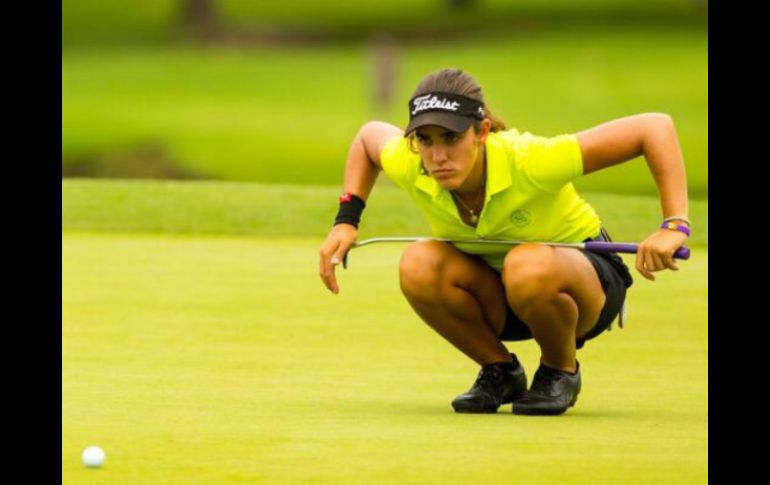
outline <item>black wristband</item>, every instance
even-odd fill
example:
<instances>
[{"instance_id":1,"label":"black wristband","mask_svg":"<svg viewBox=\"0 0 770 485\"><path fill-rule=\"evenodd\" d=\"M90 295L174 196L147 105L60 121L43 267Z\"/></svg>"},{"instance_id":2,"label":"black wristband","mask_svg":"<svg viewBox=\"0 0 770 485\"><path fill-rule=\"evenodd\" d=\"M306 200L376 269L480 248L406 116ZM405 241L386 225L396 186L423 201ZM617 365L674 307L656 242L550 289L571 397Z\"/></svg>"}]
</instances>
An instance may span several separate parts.
<instances>
[{"instance_id":1,"label":"black wristband","mask_svg":"<svg viewBox=\"0 0 770 485\"><path fill-rule=\"evenodd\" d=\"M339 199L340 201L338 214L335 219L334 225L342 223L350 224L357 228L360 221L361 214L365 206L365 201L353 194L345 193Z\"/></svg>"}]
</instances>

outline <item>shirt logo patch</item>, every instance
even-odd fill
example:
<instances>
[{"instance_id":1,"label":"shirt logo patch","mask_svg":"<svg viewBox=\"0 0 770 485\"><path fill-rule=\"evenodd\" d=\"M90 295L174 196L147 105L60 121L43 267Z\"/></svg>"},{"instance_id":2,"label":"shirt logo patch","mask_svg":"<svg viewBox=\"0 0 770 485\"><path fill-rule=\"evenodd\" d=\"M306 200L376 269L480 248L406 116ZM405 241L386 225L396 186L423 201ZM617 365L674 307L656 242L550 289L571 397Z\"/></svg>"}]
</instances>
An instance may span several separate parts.
<instances>
[{"instance_id":1,"label":"shirt logo patch","mask_svg":"<svg viewBox=\"0 0 770 485\"><path fill-rule=\"evenodd\" d=\"M523 227L529 225L531 222L531 211L524 209L520 209L513 212L510 217L510 220L513 225L517 227Z\"/></svg>"}]
</instances>

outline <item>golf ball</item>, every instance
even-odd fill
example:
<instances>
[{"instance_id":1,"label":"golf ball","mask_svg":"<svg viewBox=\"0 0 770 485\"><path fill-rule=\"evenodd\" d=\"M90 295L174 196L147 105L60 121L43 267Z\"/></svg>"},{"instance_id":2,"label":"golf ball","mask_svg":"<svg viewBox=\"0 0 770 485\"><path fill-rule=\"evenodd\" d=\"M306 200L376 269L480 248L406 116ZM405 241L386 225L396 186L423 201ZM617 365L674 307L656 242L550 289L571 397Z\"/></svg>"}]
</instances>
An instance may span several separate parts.
<instances>
[{"instance_id":1,"label":"golf ball","mask_svg":"<svg viewBox=\"0 0 770 485\"><path fill-rule=\"evenodd\" d=\"M87 467L92 468L96 468L100 467L103 463L106 455L104 451L98 446L90 446L85 448L82 454L82 458L83 464Z\"/></svg>"}]
</instances>

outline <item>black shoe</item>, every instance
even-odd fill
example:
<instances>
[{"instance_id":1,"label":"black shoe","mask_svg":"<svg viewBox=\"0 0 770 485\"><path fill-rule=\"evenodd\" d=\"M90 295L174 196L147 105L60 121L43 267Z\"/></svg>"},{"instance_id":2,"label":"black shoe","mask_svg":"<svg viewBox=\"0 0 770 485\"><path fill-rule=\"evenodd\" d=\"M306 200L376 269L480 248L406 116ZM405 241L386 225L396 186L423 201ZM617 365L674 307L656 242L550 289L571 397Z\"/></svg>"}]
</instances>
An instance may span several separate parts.
<instances>
[{"instance_id":1,"label":"black shoe","mask_svg":"<svg viewBox=\"0 0 770 485\"><path fill-rule=\"evenodd\" d=\"M513 363L503 362L482 366L477 378L470 390L454 399L451 403L456 413L495 413L501 405L512 402L524 394L527 388L527 382L525 372L515 355L511 354L513 359Z\"/></svg>"},{"instance_id":2,"label":"black shoe","mask_svg":"<svg viewBox=\"0 0 770 485\"><path fill-rule=\"evenodd\" d=\"M574 406L581 388L580 366L578 362L576 371L573 375L567 372L547 367L541 363L534 376L530 390L525 393L523 397L513 402L513 413L531 415L556 415L564 413L568 407Z\"/></svg>"}]
</instances>

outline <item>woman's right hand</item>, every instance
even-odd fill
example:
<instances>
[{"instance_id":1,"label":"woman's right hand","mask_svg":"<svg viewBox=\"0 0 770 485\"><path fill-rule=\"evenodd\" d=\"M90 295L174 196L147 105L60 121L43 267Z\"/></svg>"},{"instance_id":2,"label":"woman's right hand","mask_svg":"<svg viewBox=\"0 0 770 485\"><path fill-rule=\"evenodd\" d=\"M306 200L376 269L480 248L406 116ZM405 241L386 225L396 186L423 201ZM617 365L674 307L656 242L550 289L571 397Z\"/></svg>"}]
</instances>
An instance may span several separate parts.
<instances>
[{"instance_id":1,"label":"woman's right hand","mask_svg":"<svg viewBox=\"0 0 770 485\"><path fill-rule=\"evenodd\" d=\"M350 248L356 241L358 232L357 228L350 224L341 223L334 226L328 235L320 251L320 276L324 284L329 290L335 294L339 293L339 288L337 284L335 273L335 267L342 262L345 255Z\"/></svg>"}]
</instances>

